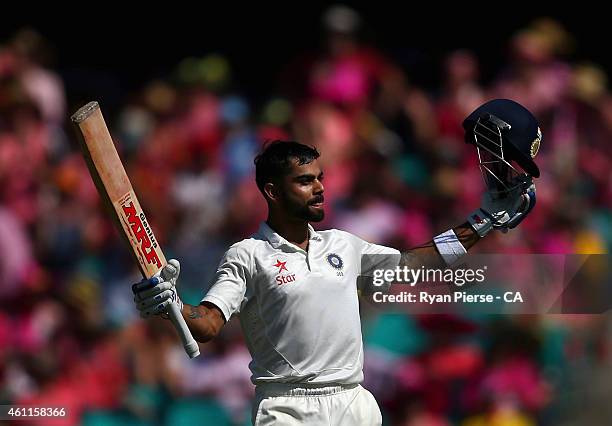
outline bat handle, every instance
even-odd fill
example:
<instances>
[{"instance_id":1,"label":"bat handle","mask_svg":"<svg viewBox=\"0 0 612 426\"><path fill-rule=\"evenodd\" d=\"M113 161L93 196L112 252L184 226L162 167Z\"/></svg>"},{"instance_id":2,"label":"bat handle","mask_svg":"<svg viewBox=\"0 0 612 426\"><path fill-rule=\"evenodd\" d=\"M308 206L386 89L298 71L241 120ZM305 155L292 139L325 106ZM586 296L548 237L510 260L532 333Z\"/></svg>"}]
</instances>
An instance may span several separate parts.
<instances>
[{"instance_id":1,"label":"bat handle","mask_svg":"<svg viewBox=\"0 0 612 426\"><path fill-rule=\"evenodd\" d=\"M180 337L186 352L190 358L194 358L200 355L198 344L192 336L190 331L180 311L179 306L175 303L170 303L168 306L168 313L172 322Z\"/></svg>"}]
</instances>

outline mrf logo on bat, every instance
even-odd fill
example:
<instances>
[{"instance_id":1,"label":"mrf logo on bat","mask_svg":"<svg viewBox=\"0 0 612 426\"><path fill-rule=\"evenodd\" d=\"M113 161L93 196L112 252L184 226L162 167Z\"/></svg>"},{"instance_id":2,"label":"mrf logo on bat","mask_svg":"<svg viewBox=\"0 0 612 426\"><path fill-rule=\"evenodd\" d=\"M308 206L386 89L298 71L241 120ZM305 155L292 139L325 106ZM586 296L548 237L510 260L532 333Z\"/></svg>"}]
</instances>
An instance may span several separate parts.
<instances>
[{"instance_id":1,"label":"mrf logo on bat","mask_svg":"<svg viewBox=\"0 0 612 426\"><path fill-rule=\"evenodd\" d=\"M160 257L157 251L158 244L149 225L143 212L131 191L114 204L121 220L122 224L133 244L137 248L139 255L139 260L146 269L150 265L154 265L158 268L161 268L162 264Z\"/></svg>"}]
</instances>

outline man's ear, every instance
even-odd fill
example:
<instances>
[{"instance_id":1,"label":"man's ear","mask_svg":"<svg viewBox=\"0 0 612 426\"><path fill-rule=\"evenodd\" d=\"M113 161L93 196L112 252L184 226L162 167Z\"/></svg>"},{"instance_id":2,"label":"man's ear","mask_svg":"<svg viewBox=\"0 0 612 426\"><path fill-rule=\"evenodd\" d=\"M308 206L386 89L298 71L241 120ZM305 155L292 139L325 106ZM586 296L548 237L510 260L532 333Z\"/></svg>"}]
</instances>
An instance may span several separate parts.
<instances>
[{"instance_id":1,"label":"man's ear","mask_svg":"<svg viewBox=\"0 0 612 426\"><path fill-rule=\"evenodd\" d=\"M280 193L278 186L273 183L269 182L265 184L263 189L265 194L268 199L272 201L276 201L279 199Z\"/></svg>"}]
</instances>

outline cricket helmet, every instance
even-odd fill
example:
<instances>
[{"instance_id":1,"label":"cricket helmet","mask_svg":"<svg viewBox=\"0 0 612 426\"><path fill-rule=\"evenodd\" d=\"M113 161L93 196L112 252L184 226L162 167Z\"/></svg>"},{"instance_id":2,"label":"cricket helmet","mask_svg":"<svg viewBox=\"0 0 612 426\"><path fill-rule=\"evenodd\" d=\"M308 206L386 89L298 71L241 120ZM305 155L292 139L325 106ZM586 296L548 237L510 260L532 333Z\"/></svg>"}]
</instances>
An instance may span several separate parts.
<instances>
[{"instance_id":1,"label":"cricket helmet","mask_svg":"<svg viewBox=\"0 0 612 426\"><path fill-rule=\"evenodd\" d=\"M491 190L494 186L498 191L509 190L509 182L515 182L517 176L540 177L540 171L534 160L543 137L536 118L526 108L514 101L507 99L495 99L482 104L464 120L463 125L465 132L465 142L476 146L479 156L480 166L485 182ZM522 173L514 167L514 162L526 173Z\"/></svg>"}]
</instances>

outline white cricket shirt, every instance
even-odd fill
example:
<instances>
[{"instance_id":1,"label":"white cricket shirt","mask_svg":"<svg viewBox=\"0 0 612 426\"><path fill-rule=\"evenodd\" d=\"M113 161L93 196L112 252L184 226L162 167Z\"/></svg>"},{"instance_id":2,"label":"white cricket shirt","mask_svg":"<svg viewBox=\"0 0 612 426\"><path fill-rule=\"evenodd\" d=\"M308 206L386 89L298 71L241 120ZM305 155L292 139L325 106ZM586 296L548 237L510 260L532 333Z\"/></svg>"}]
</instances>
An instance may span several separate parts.
<instances>
[{"instance_id":1,"label":"white cricket shirt","mask_svg":"<svg viewBox=\"0 0 612 426\"><path fill-rule=\"evenodd\" d=\"M253 359L249 366L252 372L252 381L256 384L270 382L323 384L327 383L354 384L362 381L363 349L356 281L361 269L361 256L365 254L390 254L398 265L400 252L394 249L369 243L349 233L337 229L317 232L309 225L309 243L308 252L289 242L271 229L266 223L262 223L258 231L252 236L231 246L222 259L209 290L203 300L214 304L221 310L226 320L238 313L248 348Z\"/></svg>"}]
</instances>

